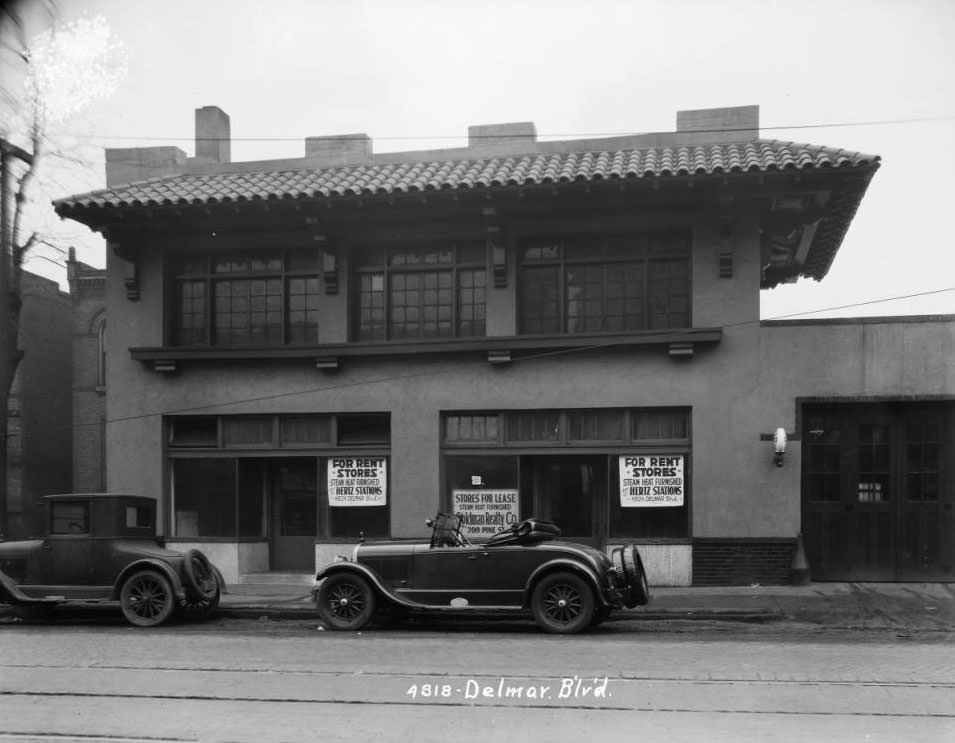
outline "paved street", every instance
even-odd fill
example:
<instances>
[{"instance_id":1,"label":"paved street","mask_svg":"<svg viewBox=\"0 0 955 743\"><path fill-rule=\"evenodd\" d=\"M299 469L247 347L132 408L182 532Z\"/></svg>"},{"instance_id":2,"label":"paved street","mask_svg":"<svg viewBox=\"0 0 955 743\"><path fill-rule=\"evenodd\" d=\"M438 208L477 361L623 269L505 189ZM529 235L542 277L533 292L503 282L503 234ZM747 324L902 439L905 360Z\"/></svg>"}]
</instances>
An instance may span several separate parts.
<instances>
[{"instance_id":1,"label":"paved street","mask_svg":"<svg viewBox=\"0 0 955 743\"><path fill-rule=\"evenodd\" d=\"M131 629L106 613L86 620L65 619L56 624L0 623L0 741L219 741L390 740L443 741L472 740L477 735L521 740L578 741L584 732L609 740L692 741L732 740L947 741L955 737L955 649L949 632L923 632L826 630L788 623L679 622L611 623L594 632L570 638L543 635L529 622L499 622L487 626L450 622L344 634L322 631L314 620L233 619L147 631Z\"/></svg>"}]
</instances>

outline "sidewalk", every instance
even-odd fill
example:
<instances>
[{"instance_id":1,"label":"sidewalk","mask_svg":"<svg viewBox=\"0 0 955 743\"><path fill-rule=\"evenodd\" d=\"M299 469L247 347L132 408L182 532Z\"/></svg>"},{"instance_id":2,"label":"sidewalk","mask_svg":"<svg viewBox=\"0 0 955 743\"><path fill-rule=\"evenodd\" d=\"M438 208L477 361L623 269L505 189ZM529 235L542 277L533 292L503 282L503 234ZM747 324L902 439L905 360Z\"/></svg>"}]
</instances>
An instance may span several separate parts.
<instances>
[{"instance_id":1,"label":"sidewalk","mask_svg":"<svg viewBox=\"0 0 955 743\"><path fill-rule=\"evenodd\" d=\"M636 609L615 611L608 621L691 620L731 621L760 623L793 621L835 628L866 629L900 629L930 631L955 631L955 584L931 583L816 583L806 586L657 587L653 589L651 604ZM220 613L224 616L260 618L318 618L308 585L234 585L221 598Z\"/></svg>"}]
</instances>

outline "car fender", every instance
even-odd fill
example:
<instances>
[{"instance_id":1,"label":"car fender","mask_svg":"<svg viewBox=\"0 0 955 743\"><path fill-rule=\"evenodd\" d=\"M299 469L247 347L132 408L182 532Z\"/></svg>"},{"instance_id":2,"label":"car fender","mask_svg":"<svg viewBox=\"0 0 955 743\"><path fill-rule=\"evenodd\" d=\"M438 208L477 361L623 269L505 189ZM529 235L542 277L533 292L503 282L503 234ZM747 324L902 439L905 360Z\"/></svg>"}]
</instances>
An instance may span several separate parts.
<instances>
[{"instance_id":1,"label":"car fender","mask_svg":"<svg viewBox=\"0 0 955 743\"><path fill-rule=\"evenodd\" d=\"M163 574L170 582L177 601L182 601L187 598L185 589L178 573L165 561L154 559L143 559L129 564L122 570L114 584L112 594L114 600L118 600L124 583L131 574L140 570L155 570Z\"/></svg>"},{"instance_id":2,"label":"car fender","mask_svg":"<svg viewBox=\"0 0 955 743\"><path fill-rule=\"evenodd\" d=\"M0 602L18 603L21 602L35 602L37 600L28 596L21 591L13 580L2 571L0 571Z\"/></svg>"},{"instance_id":3,"label":"car fender","mask_svg":"<svg viewBox=\"0 0 955 743\"><path fill-rule=\"evenodd\" d=\"M411 608L420 606L397 595L384 584L373 570L359 563L343 561L343 562L334 563L322 569L316 576L316 585L313 591L313 597L317 597L318 587L318 582L333 575L345 573L354 573L360 575L371 583L376 592L388 601L400 606Z\"/></svg>"},{"instance_id":4,"label":"car fender","mask_svg":"<svg viewBox=\"0 0 955 743\"><path fill-rule=\"evenodd\" d=\"M555 558L537 567L529 578L526 585L524 603L527 608L530 604L530 600L537 583L548 574L557 571L567 571L576 573L585 579L594 591L595 600L599 605L611 606L607 599L600 576L587 564L567 558Z\"/></svg>"}]
</instances>

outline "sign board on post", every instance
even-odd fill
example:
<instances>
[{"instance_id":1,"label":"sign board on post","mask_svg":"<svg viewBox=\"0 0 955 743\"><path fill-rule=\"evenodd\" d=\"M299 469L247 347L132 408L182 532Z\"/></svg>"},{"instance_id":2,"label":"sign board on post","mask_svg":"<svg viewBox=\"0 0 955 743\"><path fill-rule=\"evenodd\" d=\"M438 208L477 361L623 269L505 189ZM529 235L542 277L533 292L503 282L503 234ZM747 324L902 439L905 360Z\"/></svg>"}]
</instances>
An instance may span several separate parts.
<instances>
[{"instance_id":1,"label":"sign board on post","mask_svg":"<svg viewBox=\"0 0 955 743\"><path fill-rule=\"evenodd\" d=\"M384 506L387 502L387 470L385 457L363 456L341 456L330 458L328 462L327 483L329 505L333 507L376 506Z\"/></svg>"},{"instance_id":2,"label":"sign board on post","mask_svg":"<svg viewBox=\"0 0 955 743\"><path fill-rule=\"evenodd\" d=\"M652 454L654 455L623 455L619 456L620 502L621 507L675 507L684 505L685 494L684 455L677 455Z\"/></svg>"},{"instance_id":3,"label":"sign board on post","mask_svg":"<svg viewBox=\"0 0 955 743\"><path fill-rule=\"evenodd\" d=\"M462 531L468 538L479 539L486 539L520 521L519 490L456 489L451 492L453 513L462 515Z\"/></svg>"}]
</instances>

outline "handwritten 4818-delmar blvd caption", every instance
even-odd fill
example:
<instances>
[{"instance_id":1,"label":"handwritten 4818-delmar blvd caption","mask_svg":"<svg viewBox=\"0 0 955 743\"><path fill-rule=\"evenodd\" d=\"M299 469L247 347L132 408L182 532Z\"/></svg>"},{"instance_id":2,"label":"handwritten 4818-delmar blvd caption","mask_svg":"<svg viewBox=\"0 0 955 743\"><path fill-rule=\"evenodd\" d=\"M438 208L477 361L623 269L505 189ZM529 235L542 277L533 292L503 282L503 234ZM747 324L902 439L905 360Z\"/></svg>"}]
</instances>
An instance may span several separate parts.
<instances>
[{"instance_id":1,"label":"handwritten 4818-delmar blvd caption","mask_svg":"<svg viewBox=\"0 0 955 743\"><path fill-rule=\"evenodd\" d=\"M549 684L512 681L502 678L498 682L479 681L471 678L462 683L450 683L443 681L431 683L416 683L409 686L405 694L413 699L515 700L564 700L605 699L612 696L608 689L608 678L583 679L576 676L566 677Z\"/></svg>"}]
</instances>

